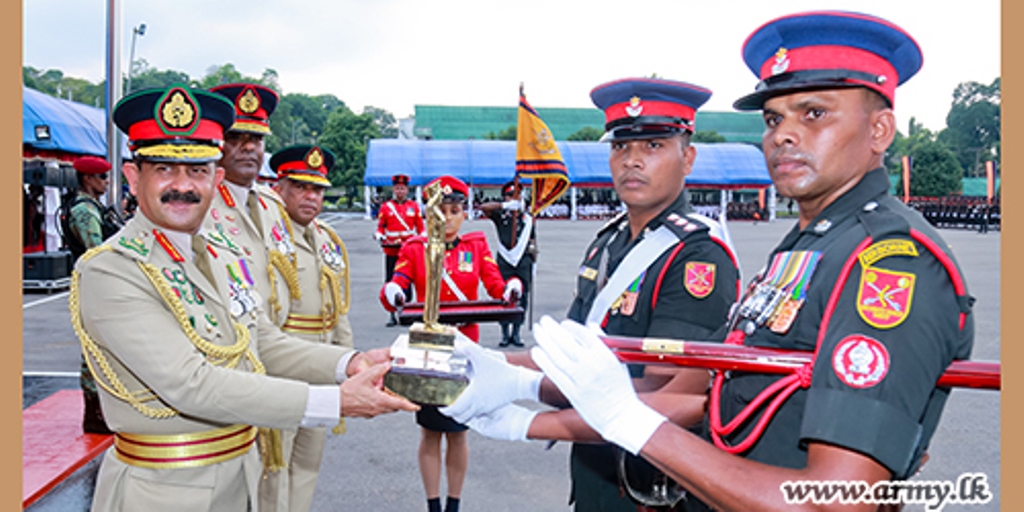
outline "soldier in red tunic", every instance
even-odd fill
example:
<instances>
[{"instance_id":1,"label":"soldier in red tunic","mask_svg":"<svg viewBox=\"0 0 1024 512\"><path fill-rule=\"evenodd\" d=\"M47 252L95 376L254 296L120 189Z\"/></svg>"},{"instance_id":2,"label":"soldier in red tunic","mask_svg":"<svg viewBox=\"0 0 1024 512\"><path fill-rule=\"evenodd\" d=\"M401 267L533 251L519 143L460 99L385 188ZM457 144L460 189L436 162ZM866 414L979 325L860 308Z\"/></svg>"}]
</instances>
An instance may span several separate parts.
<instances>
[{"instance_id":1,"label":"soldier in red tunic","mask_svg":"<svg viewBox=\"0 0 1024 512\"><path fill-rule=\"evenodd\" d=\"M481 282L490 297L501 297L507 302L516 301L522 292L522 284L517 277L505 282L489 249L483 232L471 232L460 236L459 231L466 217L465 202L469 191L465 182L450 176L442 176L434 180L440 183L444 196L440 208L445 217L445 241L444 272L440 289L440 302L476 300ZM417 414L417 422L422 428L419 461L430 512L440 512L441 436L447 437L448 452L446 461L448 494L445 512L457 512L460 494L468 463L468 445L465 431L467 427L438 413L436 407L424 406ZM392 279L381 289L380 301L388 311L393 311L406 299L408 290L415 285L417 300L422 300L426 287L426 237L416 235L402 246ZM463 334L476 342L479 337L479 327L475 324L465 324L458 327Z\"/></svg>"},{"instance_id":2,"label":"soldier in red tunic","mask_svg":"<svg viewBox=\"0 0 1024 512\"><path fill-rule=\"evenodd\" d=\"M402 174L397 174L392 177L392 184L393 198L383 203L380 208L378 216L378 227L373 237L381 244L385 257L385 282L391 281L400 250L404 242L415 236L424 235L424 223L418 204L414 201L407 198L408 192L409 176ZM397 325L397 320L392 309L387 327Z\"/></svg>"}]
</instances>

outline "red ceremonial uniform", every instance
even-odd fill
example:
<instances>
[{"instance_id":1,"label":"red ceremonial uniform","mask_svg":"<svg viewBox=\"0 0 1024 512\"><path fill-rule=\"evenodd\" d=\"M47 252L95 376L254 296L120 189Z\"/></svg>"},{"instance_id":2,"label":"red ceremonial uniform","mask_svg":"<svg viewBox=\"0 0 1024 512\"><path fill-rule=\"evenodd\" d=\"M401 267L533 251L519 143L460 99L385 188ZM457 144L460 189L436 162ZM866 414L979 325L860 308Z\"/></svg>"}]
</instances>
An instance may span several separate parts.
<instances>
[{"instance_id":1,"label":"red ceremonial uniform","mask_svg":"<svg viewBox=\"0 0 1024 512\"><path fill-rule=\"evenodd\" d=\"M392 256L398 255L403 243L413 237L423 235L425 230L423 218L419 206L415 201L408 199L400 203L392 199L387 201L381 206L378 216L378 227L376 232L381 240L381 244L385 255Z\"/></svg>"},{"instance_id":2,"label":"red ceremonial uniform","mask_svg":"<svg viewBox=\"0 0 1024 512\"><path fill-rule=\"evenodd\" d=\"M485 236L482 232L472 232L462 235L453 243L447 244L444 260L444 267L451 280L459 289L466 300L474 300L478 298L479 285L482 281L488 295L493 298L501 298L505 288L505 283L487 244ZM417 300L421 300L425 293L426 279L426 237L417 236L409 240L401 249L392 280L405 290L414 284ZM451 288L447 280L443 278L440 290L440 302L456 302L462 299ZM468 337L475 341L479 339L479 327L475 324L464 324L458 328ZM379 296L382 304L389 312L395 310L389 305L383 287Z\"/></svg>"}]
</instances>

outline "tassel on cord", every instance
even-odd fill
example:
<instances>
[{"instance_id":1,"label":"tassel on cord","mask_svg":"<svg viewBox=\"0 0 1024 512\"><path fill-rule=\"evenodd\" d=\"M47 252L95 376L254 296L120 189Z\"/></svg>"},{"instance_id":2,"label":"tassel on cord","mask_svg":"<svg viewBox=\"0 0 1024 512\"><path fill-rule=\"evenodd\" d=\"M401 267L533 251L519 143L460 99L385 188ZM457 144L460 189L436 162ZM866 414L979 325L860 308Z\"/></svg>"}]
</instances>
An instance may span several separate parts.
<instances>
[{"instance_id":1,"label":"tassel on cord","mask_svg":"<svg viewBox=\"0 0 1024 512\"><path fill-rule=\"evenodd\" d=\"M287 467L283 454L283 444L280 430L262 427L258 429L260 445L260 450L264 468L264 472L277 472Z\"/></svg>"}]
</instances>

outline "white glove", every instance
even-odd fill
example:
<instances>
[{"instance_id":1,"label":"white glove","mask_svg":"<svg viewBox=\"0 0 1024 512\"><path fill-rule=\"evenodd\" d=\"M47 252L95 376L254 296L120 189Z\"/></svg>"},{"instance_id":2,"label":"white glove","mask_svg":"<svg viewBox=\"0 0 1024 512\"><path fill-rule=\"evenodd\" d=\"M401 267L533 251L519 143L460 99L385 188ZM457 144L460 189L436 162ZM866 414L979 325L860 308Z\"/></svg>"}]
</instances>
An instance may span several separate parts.
<instances>
[{"instance_id":1,"label":"white glove","mask_svg":"<svg viewBox=\"0 0 1024 512\"><path fill-rule=\"evenodd\" d=\"M396 308L404 304L405 298L404 290L397 283L389 282L385 286L384 295L390 306Z\"/></svg>"},{"instance_id":2,"label":"white glove","mask_svg":"<svg viewBox=\"0 0 1024 512\"><path fill-rule=\"evenodd\" d=\"M379 232L375 232L372 237L379 242L383 241L385 238L384 234L383 234Z\"/></svg>"},{"instance_id":3,"label":"white glove","mask_svg":"<svg viewBox=\"0 0 1024 512\"><path fill-rule=\"evenodd\" d=\"M518 301L522 294L522 282L517 278L513 278L507 282L502 297L505 302L510 304Z\"/></svg>"},{"instance_id":4,"label":"white glove","mask_svg":"<svg viewBox=\"0 0 1024 512\"><path fill-rule=\"evenodd\" d=\"M475 431L487 437L494 439L512 441L527 441L527 434L534 418L539 413L515 404L508 404L488 414L475 417L469 420L466 424Z\"/></svg>"},{"instance_id":5,"label":"white glove","mask_svg":"<svg viewBox=\"0 0 1024 512\"><path fill-rule=\"evenodd\" d=\"M559 324L546 315L534 328L534 337L538 344L531 352L532 359L556 385L585 421L605 439L637 455L657 429L666 418L639 400L631 382L627 369L593 331L577 323L567 320Z\"/></svg>"},{"instance_id":6,"label":"white glove","mask_svg":"<svg viewBox=\"0 0 1024 512\"><path fill-rule=\"evenodd\" d=\"M538 400L543 373L534 370L508 364L503 354L483 348L470 340L456 337L454 353L466 357L469 361L469 369L470 383L454 403L439 410L462 424L476 417L488 414L516 400Z\"/></svg>"},{"instance_id":7,"label":"white glove","mask_svg":"<svg viewBox=\"0 0 1024 512\"><path fill-rule=\"evenodd\" d=\"M516 211L520 211L524 209L524 202L521 200L509 200L501 203L503 209L508 210Z\"/></svg>"}]
</instances>

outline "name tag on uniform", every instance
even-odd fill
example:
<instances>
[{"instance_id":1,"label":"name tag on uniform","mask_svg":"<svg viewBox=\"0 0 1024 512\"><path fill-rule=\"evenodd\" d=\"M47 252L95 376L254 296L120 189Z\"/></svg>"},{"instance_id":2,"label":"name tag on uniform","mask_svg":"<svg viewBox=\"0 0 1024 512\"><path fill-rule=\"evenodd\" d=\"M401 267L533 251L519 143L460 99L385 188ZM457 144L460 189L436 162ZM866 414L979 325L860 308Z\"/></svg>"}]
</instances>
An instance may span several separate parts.
<instances>
[{"instance_id":1,"label":"name tag on uniform","mask_svg":"<svg viewBox=\"0 0 1024 512\"><path fill-rule=\"evenodd\" d=\"M586 266L582 266L579 271L579 276L585 279L592 281L596 279L598 273L596 269Z\"/></svg>"}]
</instances>

